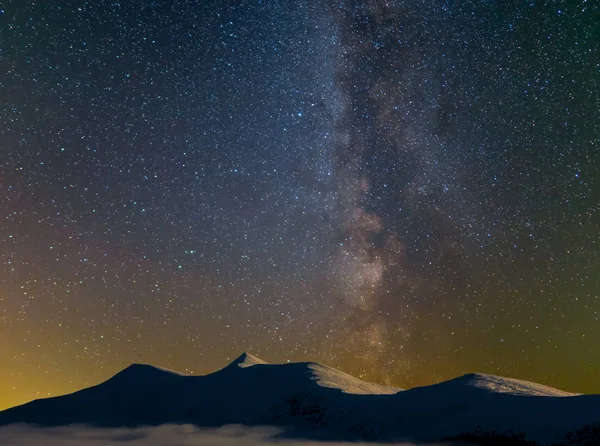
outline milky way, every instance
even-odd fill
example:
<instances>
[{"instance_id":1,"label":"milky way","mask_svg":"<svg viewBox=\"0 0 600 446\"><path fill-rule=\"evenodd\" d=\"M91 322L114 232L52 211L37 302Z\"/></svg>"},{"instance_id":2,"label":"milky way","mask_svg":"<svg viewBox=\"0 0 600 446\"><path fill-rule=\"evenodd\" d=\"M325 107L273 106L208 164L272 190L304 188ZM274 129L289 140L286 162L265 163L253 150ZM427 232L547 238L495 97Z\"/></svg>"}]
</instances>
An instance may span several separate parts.
<instances>
[{"instance_id":1,"label":"milky way","mask_svg":"<svg viewBox=\"0 0 600 446\"><path fill-rule=\"evenodd\" d=\"M0 408L94 384L133 362L147 362L183 371L207 374L246 349L269 361L316 360L364 378L404 387L429 383L471 371L517 376L574 391L598 391L600 316L599 204L600 200L600 114L598 6L590 2L527 2L511 7L490 2L415 1L259 1L132 1L124 2L9 2L0 13L0 190Z\"/></svg>"}]
</instances>

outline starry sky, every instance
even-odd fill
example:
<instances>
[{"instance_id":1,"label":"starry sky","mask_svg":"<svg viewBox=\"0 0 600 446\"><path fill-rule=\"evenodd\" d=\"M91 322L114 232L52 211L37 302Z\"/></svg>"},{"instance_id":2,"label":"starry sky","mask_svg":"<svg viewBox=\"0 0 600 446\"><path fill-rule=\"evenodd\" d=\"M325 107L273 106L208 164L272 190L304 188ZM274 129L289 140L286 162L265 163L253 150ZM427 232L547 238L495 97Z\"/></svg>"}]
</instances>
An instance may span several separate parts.
<instances>
[{"instance_id":1,"label":"starry sky","mask_svg":"<svg viewBox=\"0 0 600 446\"><path fill-rule=\"evenodd\" d=\"M475 371L528 379L571 391L600 392L600 106L600 5L594 1L310 0L225 0L30 1L6 0L0 8L0 409L96 384L133 362L145 362L194 374L212 373L246 350L272 362L312 360L327 364L362 378L407 388Z\"/></svg>"}]
</instances>

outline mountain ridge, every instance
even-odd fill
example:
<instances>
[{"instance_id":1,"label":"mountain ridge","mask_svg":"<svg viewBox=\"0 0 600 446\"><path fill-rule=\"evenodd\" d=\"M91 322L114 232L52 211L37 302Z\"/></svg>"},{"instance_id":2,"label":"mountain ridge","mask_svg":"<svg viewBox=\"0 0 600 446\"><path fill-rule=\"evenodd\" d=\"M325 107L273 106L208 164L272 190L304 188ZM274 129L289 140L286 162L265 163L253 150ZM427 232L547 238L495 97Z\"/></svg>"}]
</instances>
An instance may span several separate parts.
<instances>
[{"instance_id":1,"label":"mountain ridge","mask_svg":"<svg viewBox=\"0 0 600 446\"><path fill-rule=\"evenodd\" d=\"M532 382L479 373L471 373L436 384L404 390L364 381L328 366L310 362L272 364L245 352L217 372L205 375L188 375L146 364L132 364L102 383L62 396L37 400L0 412L0 424L25 423L48 426L79 424L99 426L136 426L175 423L210 427L231 424L258 425L270 424L286 428L320 430L343 440L392 441L401 440L440 441L444 438L477 429L487 432L521 432L526 438L550 444L568 433L585 425L600 421L600 395L583 395L573 394Z\"/></svg>"}]
</instances>

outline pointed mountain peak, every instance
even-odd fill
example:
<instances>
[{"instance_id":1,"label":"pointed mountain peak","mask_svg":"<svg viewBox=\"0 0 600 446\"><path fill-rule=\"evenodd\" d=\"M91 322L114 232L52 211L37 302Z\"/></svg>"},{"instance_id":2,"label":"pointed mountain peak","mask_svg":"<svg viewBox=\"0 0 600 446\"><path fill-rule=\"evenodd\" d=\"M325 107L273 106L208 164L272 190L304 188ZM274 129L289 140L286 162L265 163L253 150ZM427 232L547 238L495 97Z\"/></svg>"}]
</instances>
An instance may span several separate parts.
<instances>
[{"instance_id":1,"label":"pointed mountain peak","mask_svg":"<svg viewBox=\"0 0 600 446\"><path fill-rule=\"evenodd\" d=\"M259 358L246 352L244 352L229 365L231 367L237 366L243 368L248 367L259 364L266 364L268 363Z\"/></svg>"}]
</instances>

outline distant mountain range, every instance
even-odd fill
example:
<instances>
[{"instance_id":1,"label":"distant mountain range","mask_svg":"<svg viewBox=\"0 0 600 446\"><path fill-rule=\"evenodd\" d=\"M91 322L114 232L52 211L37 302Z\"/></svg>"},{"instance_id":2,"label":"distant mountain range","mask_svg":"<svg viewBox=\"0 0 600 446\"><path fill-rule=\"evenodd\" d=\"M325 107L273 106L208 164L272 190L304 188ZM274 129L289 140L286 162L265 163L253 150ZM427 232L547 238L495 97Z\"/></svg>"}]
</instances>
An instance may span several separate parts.
<instances>
[{"instance_id":1,"label":"distant mountain range","mask_svg":"<svg viewBox=\"0 0 600 446\"><path fill-rule=\"evenodd\" d=\"M67 395L38 400L0 412L0 425L27 423L48 426L79 424L98 426L140 426L173 423L212 427L230 424L257 425L274 425L300 432L310 432L323 438L345 440L430 442L461 438L480 444L584 444L600 432L596 423L600 423L600 395L581 395L569 393L531 382L483 374L469 374L434 385L405 390L365 382L330 367L314 363L269 364L254 356L244 353L225 368L206 376L190 376L144 364L131 365L103 383ZM506 443L492 442L502 438Z\"/></svg>"}]
</instances>

